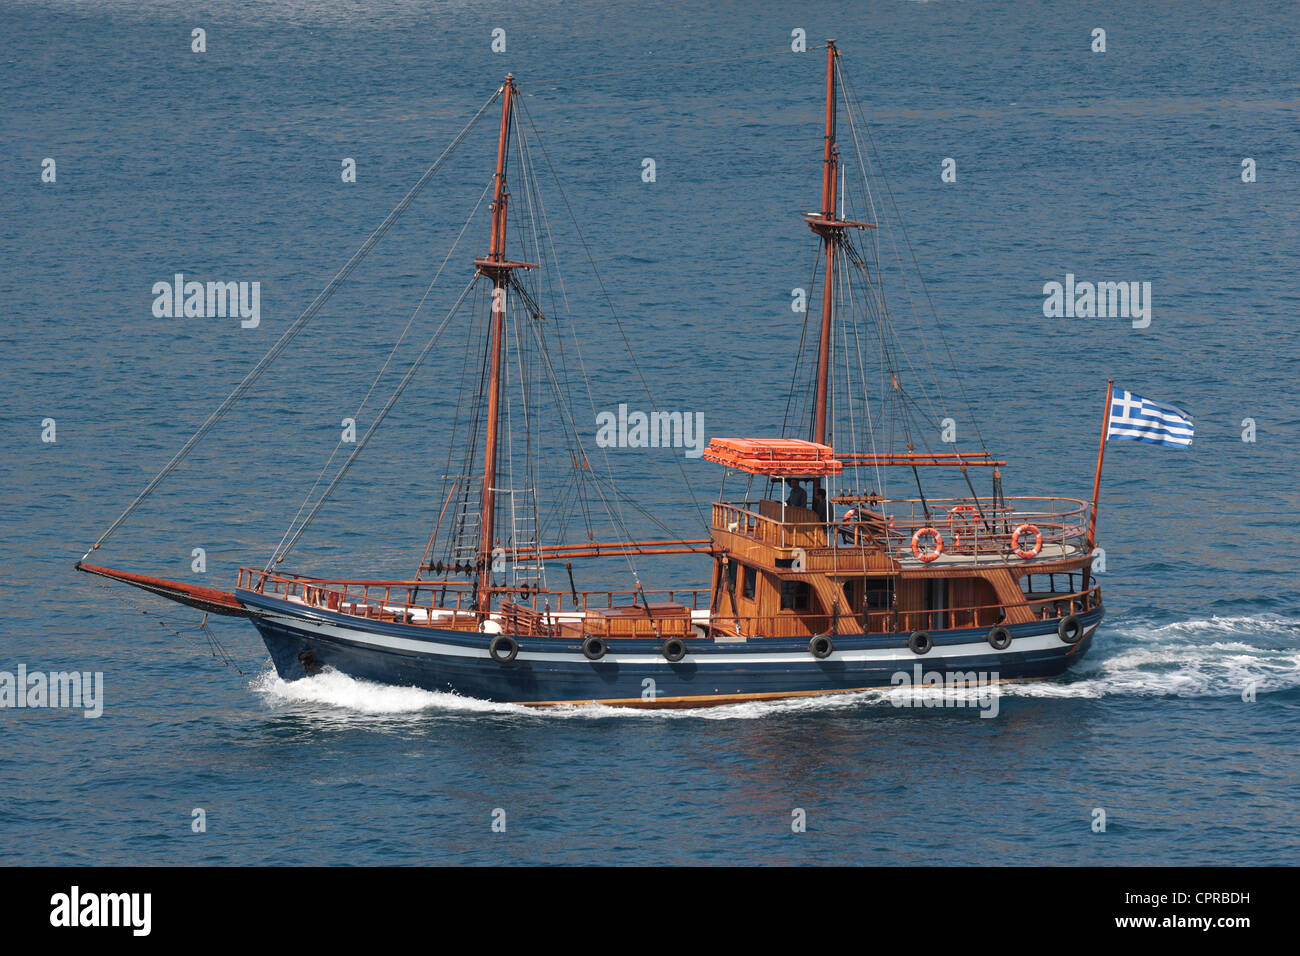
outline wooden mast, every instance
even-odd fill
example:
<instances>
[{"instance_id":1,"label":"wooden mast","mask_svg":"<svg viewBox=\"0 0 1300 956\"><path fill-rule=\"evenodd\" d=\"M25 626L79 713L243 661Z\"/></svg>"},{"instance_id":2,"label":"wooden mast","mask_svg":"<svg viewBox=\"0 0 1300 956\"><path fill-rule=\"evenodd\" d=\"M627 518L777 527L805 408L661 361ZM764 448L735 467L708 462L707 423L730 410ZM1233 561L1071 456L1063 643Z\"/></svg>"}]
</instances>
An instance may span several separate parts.
<instances>
[{"instance_id":1,"label":"wooden mast","mask_svg":"<svg viewBox=\"0 0 1300 956\"><path fill-rule=\"evenodd\" d=\"M836 212L836 194L838 182L838 150L836 145L835 60L838 53L834 39L827 39L827 57L824 148L821 213L820 222L810 222L810 227L822 237L825 257L825 269L818 357L814 433L814 442L826 444L829 377L829 361L834 305L834 287L837 245L842 227L838 226Z\"/></svg>"},{"instance_id":2,"label":"wooden mast","mask_svg":"<svg viewBox=\"0 0 1300 956\"><path fill-rule=\"evenodd\" d=\"M479 271L493 279L489 341L489 380L484 457L481 492L478 603L479 610L489 610L494 530L495 488L498 448L501 375L507 287L514 264L505 261L505 249L508 193L506 183L506 169L514 89L513 74L507 74L502 88L503 102L499 132L489 255L474 261Z\"/></svg>"}]
</instances>

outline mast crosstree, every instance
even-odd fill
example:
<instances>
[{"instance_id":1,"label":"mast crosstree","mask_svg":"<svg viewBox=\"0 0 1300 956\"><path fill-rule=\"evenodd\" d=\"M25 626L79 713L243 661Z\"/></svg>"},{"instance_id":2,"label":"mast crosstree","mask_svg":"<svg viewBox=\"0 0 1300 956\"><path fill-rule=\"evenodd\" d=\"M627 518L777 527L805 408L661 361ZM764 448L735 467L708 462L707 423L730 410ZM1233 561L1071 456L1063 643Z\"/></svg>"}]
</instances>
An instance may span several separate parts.
<instances>
[{"instance_id":1,"label":"mast crosstree","mask_svg":"<svg viewBox=\"0 0 1300 956\"><path fill-rule=\"evenodd\" d=\"M849 228L873 228L874 224L844 219L837 215L837 206L840 163L836 132L837 120L836 97L836 62L839 52L834 39L828 39L825 90L824 146L820 213L805 213L805 220L822 241L824 261L822 308L815 389L813 441L819 444L828 444L828 415L830 380L830 356L835 308L835 282L838 252L843 243L845 230Z\"/></svg>"}]
</instances>

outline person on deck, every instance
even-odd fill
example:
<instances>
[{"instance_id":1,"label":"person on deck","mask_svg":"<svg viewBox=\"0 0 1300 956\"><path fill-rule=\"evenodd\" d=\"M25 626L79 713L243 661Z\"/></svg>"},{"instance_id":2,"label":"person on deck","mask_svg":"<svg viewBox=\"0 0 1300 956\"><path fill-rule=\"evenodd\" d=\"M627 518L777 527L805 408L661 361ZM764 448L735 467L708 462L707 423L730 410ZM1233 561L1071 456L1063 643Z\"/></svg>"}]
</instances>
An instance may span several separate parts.
<instances>
[{"instance_id":1,"label":"person on deck","mask_svg":"<svg viewBox=\"0 0 1300 956\"><path fill-rule=\"evenodd\" d=\"M806 494L800 482L792 482L792 488L786 501L788 507L806 508L807 504L807 499Z\"/></svg>"},{"instance_id":2,"label":"person on deck","mask_svg":"<svg viewBox=\"0 0 1300 956\"><path fill-rule=\"evenodd\" d=\"M828 521L830 520L827 504L826 494L823 488L817 487L814 492L812 502L812 510L818 515L819 520Z\"/></svg>"},{"instance_id":3,"label":"person on deck","mask_svg":"<svg viewBox=\"0 0 1300 956\"><path fill-rule=\"evenodd\" d=\"M824 489L820 485L815 488L811 506L819 521L823 522L827 525L824 529L827 546L834 544L833 519L830 514L828 500Z\"/></svg>"}]
</instances>

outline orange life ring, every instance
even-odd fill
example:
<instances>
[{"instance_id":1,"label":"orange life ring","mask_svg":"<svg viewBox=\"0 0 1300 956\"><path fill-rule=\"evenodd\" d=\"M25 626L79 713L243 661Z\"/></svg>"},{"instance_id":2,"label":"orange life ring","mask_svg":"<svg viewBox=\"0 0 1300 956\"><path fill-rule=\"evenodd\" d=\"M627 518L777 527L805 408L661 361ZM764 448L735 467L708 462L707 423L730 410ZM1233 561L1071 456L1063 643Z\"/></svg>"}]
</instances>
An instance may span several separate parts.
<instances>
[{"instance_id":1,"label":"orange life ring","mask_svg":"<svg viewBox=\"0 0 1300 956\"><path fill-rule=\"evenodd\" d=\"M1011 538L1011 547L1020 558L1028 560L1037 556L1042 551L1043 538L1039 529L1033 524L1025 523L1017 527L1014 531ZM1020 540L1022 533L1032 533L1034 537L1034 543L1032 548L1020 548Z\"/></svg>"},{"instance_id":2,"label":"orange life ring","mask_svg":"<svg viewBox=\"0 0 1300 956\"><path fill-rule=\"evenodd\" d=\"M944 549L944 540L937 530L932 527L922 527L915 531L911 539L911 550L914 556L923 563L928 563L937 559ZM935 547L933 551L922 553L919 542L921 537L928 534L934 539Z\"/></svg>"}]
</instances>

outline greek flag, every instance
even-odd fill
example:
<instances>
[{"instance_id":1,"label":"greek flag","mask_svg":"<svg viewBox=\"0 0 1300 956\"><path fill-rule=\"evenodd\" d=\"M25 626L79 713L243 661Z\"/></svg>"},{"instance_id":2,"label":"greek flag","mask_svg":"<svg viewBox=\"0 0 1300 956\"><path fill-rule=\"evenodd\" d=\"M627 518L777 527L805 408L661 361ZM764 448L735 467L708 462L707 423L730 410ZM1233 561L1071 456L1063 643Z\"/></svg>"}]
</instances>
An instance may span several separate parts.
<instances>
[{"instance_id":1,"label":"greek flag","mask_svg":"<svg viewBox=\"0 0 1300 956\"><path fill-rule=\"evenodd\" d=\"M1194 426L1191 417L1183 410L1175 406L1145 398L1125 390L1116 390L1112 397L1106 438L1126 439L1186 448L1192 441Z\"/></svg>"}]
</instances>

